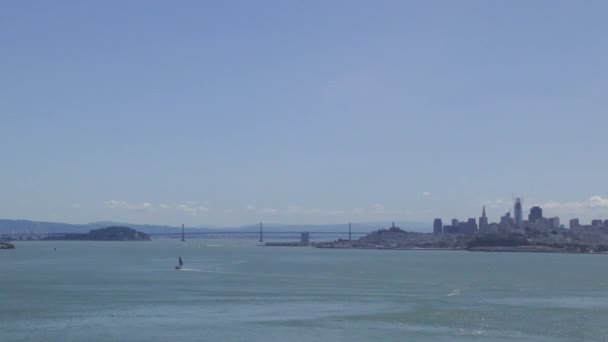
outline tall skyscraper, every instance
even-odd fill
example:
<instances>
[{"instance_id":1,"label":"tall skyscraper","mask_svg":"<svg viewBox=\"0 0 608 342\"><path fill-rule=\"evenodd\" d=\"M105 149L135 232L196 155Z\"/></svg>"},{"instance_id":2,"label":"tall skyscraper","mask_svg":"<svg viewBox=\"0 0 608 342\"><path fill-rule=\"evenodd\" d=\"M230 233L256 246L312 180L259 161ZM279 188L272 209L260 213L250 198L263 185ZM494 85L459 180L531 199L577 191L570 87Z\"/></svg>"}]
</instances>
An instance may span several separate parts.
<instances>
[{"instance_id":1,"label":"tall skyscraper","mask_svg":"<svg viewBox=\"0 0 608 342\"><path fill-rule=\"evenodd\" d=\"M515 198L514 203L514 220L516 225L519 225L521 222L523 218L523 215L522 202L520 198Z\"/></svg>"},{"instance_id":2,"label":"tall skyscraper","mask_svg":"<svg viewBox=\"0 0 608 342\"><path fill-rule=\"evenodd\" d=\"M441 234L443 231L443 226L442 221L440 218L436 218L433 223L433 232L436 234Z\"/></svg>"},{"instance_id":3,"label":"tall skyscraper","mask_svg":"<svg viewBox=\"0 0 608 342\"><path fill-rule=\"evenodd\" d=\"M485 206L484 204L482 211L482 215L479 219L479 230L484 232L488 230L489 226L488 221L488 219L486 215Z\"/></svg>"},{"instance_id":4,"label":"tall skyscraper","mask_svg":"<svg viewBox=\"0 0 608 342\"><path fill-rule=\"evenodd\" d=\"M542 208L535 206L530 209L529 220L532 223L542 219Z\"/></svg>"}]
</instances>

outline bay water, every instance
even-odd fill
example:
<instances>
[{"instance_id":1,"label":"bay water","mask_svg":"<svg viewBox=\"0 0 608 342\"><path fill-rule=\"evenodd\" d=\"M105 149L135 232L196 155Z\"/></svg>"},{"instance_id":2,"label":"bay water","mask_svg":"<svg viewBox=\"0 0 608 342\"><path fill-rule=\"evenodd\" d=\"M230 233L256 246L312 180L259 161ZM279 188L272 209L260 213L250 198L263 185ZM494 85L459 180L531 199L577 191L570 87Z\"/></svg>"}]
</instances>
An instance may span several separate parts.
<instances>
[{"instance_id":1,"label":"bay water","mask_svg":"<svg viewBox=\"0 0 608 342\"><path fill-rule=\"evenodd\" d=\"M15 242L17 250L0 250L0 341L405 341L608 341L608 255L595 255L445 251L338 250L301 247L259 247L254 240L192 240L184 242L166 239L147 242ZM179 255L184 259L184 270L174 270Z\"/></svg>"}]
</instances>

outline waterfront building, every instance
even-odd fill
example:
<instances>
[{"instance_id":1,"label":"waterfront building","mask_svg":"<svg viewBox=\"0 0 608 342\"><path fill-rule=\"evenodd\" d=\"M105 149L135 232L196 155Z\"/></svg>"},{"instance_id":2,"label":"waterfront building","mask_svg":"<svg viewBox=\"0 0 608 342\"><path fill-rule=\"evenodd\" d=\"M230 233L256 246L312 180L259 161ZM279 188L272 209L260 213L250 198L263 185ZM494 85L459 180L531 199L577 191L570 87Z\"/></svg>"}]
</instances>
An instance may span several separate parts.
<instances>
[{"instance_id":1,"label":"waterfront building","mask_svg":"<svg viewBox=\"0 0 608 342\"><path fill-rule=\"evenodd\" d=\"M482 211L482 215L479 219L479 230L483 232L484 232L488 231L488 227L489 227L488 223L488 219L486 215L485 205L484 204Z\"/></svg>"},{"instance_id":2,"label":"waterfront building","mask_svg":"<svg viewBox=\"0 0 608 342\"><path fill-rule=\"evenodd\" d=\"M443 226L441 218L436 218L433 223L433 232L436 234L441 234L443 231Z\"/></svg>"},{"instance_id":3,"label":"waterfront building","mask_svg":"<svg viewBox=\"0 0 608 342\"><path fill-rule=\"evenodd\" d=\"M454 217L451 221L451 225L455 227L457 227L459 224L459 220L455 218Z\"/></svg>"},{"instance_id":4,"label":"waterfront building","mask_svg":"<svg viewBox=\"0 0 608 342\"><path fill-rule=\"evenodd\" d=\"M570 229L574 229L579 228L580 225L579 220L578 218L574 218L569 221L569 227Z\"/></svg>"},{"instance_id":5,"label":"waterfront building","mask_svg":"<svg viewBox=\"0 0 608 342\"><path fill-rule=\"evenodd\" d=\"M523 215L522 202L520 198L515 198L514 203L514 220L516 225L520 225L523 219Z\"/></svg>"},{"instance_id":6,"label":"waterfront building","mask_svg":"<svg viewBox=\"0 0 608 342\"><path fill-rule=\"evenodd\" d=\"M590 224L594 227L599 227L603 226L603 221L600 219L594 219L593 221L592 219L592 224Z\"/></svg>"},{"instance_id":7,"label":"waterfront building","mask_svg":"<svg viewBox=\"0 0 608 342\"><path fill-rule=\"evenodd\" d=\"M535 206L530 209L529 220L532 224L533 223L539 220L543 217L542 214L542 208Z\"/></svg>"}]
</instances>

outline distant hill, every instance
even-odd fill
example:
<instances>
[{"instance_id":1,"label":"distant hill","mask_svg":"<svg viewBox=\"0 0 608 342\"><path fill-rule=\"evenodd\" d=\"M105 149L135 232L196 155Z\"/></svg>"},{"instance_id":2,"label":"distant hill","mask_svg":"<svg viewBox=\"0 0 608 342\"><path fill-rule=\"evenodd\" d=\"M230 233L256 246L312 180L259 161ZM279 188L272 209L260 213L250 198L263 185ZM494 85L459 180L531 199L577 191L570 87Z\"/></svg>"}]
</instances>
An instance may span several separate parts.
<instances>
[{"instance_id":1,"label":"distant hill","mask_svg":"<svg viewBox=\"0 0 608 342\"><path fill-rule=\"evenodd\" d=\"M85 224L73 224L54 222L48 222L24 220L14 220L0 219L0 234L9 234L13 232L18 233L31 233L36 232L45 234L46 233L86 233L93 229L104 228L110 226L127 226L142 232L150 234L181 232L181 227L174 227L163 225L143 225L126 223L110 222L97 222Z\"/></svg>"},{"instance_id":2,"label":"distant hill","mask_svg":"<svg viewBox=\"0 0 608 342\"><path fill-rule=\"evenodd\" d=\"M14 232L17 233L26 233L33 232L46 233L63 232L67 233L76 232L87 232L92 229L104 227L106 226L99 226L92 224L72 224L52 222L44 222L25 220L14 220L0 219L0 234L6 234Z\"/></svg>"},{"instance_id":3,"label":"distant hill","mask_svg":"<svg viewBox=\"0 0 608 342\"><path fill-rule=\"evenodd\" d=\"M46 239L50 240L77 240L100 241L147 241L151 238L145 233L137 231L128 227L122 227L114 226L92 230L87 233L73 233L63 234L56 236L51 236Z\"/></svg>"},{"instance_id":4,"label":"distant hill","mask_svg":"<svg viewBox=\"0 0 608 342\"><path fill-rule=\"evenodd\" d=\"M21 233L31 233L36 232L45 234L48 233L86 233L93 229L104 228L110 226L126 226L148 234L154 234L177 233L181 232L181 226L156 225L146 224L134 224L122 222L114 222L110 221L96 222L85 224L74 224L25 220L16 220L0 219L0 234ZM294 224L264 223L264 231L300 232L307 231L348 231L348 224ZM230 227L194 227L186 226L187 232L210 232L217 233L233 231L248 231L255 232L259 231L259 225L256 224ZM378 229L390 227L391 222L367 222L363 223L352 223L352 232L368 233ZM430 224L418 222L409 222L399 221L395 223L407 231L418 231L427 232L431 230Z\"/></svg>"}]
</instances>

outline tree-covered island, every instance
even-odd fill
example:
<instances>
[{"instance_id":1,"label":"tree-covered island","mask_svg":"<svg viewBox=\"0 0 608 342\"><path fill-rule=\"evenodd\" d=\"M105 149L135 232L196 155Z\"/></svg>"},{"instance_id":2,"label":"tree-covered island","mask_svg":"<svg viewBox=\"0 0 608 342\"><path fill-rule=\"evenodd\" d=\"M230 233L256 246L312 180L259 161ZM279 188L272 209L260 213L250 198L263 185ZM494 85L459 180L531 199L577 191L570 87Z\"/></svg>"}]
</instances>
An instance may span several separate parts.
<instances>
[{"instance_id":1,"label":"tree-covered island","mask_svg":"<svg viewBox=\"0 0 608 342\"><path fill-rule=\"evenodd\" d=\"M91 241L145 241L150 240L150 236L148 234L126 227L113 226L104 228L91 230L87 233L77 233L55 234L50 235L45 239L50 240L68 240Z\"/></svg>"}]
</instances>

